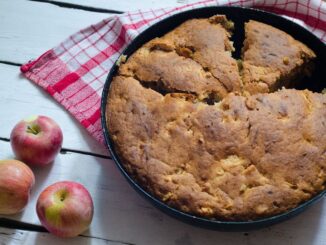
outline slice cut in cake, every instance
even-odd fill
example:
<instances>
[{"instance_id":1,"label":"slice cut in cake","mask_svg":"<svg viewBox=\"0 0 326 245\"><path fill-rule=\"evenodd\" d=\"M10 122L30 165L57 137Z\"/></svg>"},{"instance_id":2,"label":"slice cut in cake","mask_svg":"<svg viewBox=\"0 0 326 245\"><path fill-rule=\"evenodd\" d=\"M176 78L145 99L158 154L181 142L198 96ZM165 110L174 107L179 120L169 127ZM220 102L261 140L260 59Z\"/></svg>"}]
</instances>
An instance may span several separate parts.
<instances>
[{"instance_id":1,"label":"slice cut in cake","mask_svg":"<svg viewBox=\"0 0 326 245\"><path fill-rule=\"evenodd\" d=\"M146 44L132 55L125 64L122 64L119 70L119 74L125 76L131 76L142 82L143 85L165 92L172 93L179 92L188 93L196 95L199 100L212 100L216 102L223 98L230 92L240 92L241 82L236 61L231 56L231 52L233 48L232 44L229 39L233 23L227 20L225 16L218 15L207 19L193 19L185 22L173 30L162 37L154 39Z\"/></svg>"},{"instance_id":2,"label":"slice cut in cake","mask_svg":"<svg viewBox=\"0 0 326 245\"><path fill-rule=\"evenodd\" d=\"M313 68L312 61L316 56L312 50L286 33L269 25L255 21L251 20L245 24L245 38L243 50L242 75L244 86L244 90L251 94L272 92L282 87L292 87L299 83L302 78L310 74Z\"/></svg>"}]
</instances>

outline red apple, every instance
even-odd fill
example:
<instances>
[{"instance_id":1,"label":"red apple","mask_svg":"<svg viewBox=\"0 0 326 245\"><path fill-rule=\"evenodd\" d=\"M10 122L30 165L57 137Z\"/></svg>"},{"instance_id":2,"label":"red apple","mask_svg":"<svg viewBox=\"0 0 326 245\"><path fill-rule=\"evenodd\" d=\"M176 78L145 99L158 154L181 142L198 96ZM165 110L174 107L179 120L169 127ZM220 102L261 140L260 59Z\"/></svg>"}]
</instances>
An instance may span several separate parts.
<instances>
[{"instance_id":1,"label":"red apple","mask_svg":"<svg viewBox=\"0 0 326 245\"><path fill-rule=\"evenodd\" d=\"M94 207L92 199L89 193L85 187L79 183L68 181L61 181L63 182L58 182L46 188L40 195L37 202L36 210L41 223L48 231L57 236L62 237L73 237L77 236L86 230L87 230L92 220Z\"/></svg>"},{"instance_id":2,"label":"red apple","mask_svg":"<svg viewBox=\"0 0 326 245\"><path fill-rule=\"evenodd\" d=\"M35 180L34 174L30 168L25 164L17 160L0 160L0 214L10 215L11 214L15 214L19 212L27 205L29 198L31 189L34 184Z\"/></svg>"},{"instance_id":3,"label":"red apple","mask_svg":"<svg viewBox=\"0 0 326 245\"><path fill-rule=\"evenodd\" d=\"M46 165L53 161L60 150L62 145L63 137L62 132L60 128L56 122L50 118L45 116L33 116L29 118L21 121L13 128L11 133L10 140L12 148L17 158L21 160L30 165Z\"/></svg>"}]
</instances>

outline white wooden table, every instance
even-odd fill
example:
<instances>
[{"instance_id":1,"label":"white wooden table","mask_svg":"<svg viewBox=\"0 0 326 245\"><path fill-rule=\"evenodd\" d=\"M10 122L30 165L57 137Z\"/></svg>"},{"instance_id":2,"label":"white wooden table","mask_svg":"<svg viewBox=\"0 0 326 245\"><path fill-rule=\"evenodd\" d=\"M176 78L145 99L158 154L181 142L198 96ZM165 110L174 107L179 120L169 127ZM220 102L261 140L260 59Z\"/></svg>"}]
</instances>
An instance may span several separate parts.
<instances>
[{"instance_id":1,"label":"white wooden table","mask_svg":"<svg viewBox=\"0 0 326 245\"><path fill-rule=\"evenodd\" d=\"M166 215L152 206L138 195L128 184L109 157L108 150L97 142L57 103L38 87L22 77L19 72L19 65L55 46L69 35L80 29L116 13L141 8L151 8L178 5L191 1L182 0L106 0L60 0L54 1L0 0L0 159L14 157L8 140L10 132L15 123L29 115L42 114L52 117L59 123L64 133L63 150L53 165L42 169L35 169L36 184L33 190L31 200L23 213L5 218L16 222L9 222L0 217L0 244L143 244L173 244L177 245L212 244L279 244L326 244L326 202L323 200L302 214L281 224L255 231L231 233L206 230L185 224ZM79 237L67 240L57 238L43 231L35 212L35 203L38 196L45 187L59 180L67 180L78 181L87 187L93 198L95 206L95 215L90 229Z\"/></svg>"}]
</instances>

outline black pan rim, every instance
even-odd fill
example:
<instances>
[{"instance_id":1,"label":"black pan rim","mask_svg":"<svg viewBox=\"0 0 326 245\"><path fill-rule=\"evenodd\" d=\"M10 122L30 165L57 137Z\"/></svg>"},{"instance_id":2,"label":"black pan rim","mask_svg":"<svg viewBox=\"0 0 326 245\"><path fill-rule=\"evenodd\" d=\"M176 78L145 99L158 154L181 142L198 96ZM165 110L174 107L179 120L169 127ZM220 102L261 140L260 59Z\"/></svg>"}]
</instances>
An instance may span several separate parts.
<instances>
[{"instance_id":1,"label":"black pan rim","mask_svg":"<svg viewBox=\"0 0 326 245\"><path fill-rule=\"evenodd\" d=\"M106 124L106 106L110 87L112 79L117 69L116 62L112 67L107 77L102 94L101 103L101 118L102 130L104 135L105 143L109 150L113 160L123 175L134 189L144 197L149 200L152 204L171 216L192 224L211 229L232 231L233 230L248 230L268 226L285 220L300 213L322 198L326 194L326 190L323 191L292 209L280 214L256 220L240 221L233 221L215 220L192 215L169 206L152 195L140 186L127 172L121 163L119 157L114 148L114 144L112 140ZM308 32L312 39L321 44L326 54L326 45L316 36L303 27L279 15L261 10L237 6L210 6L208 7L198 8L181 12L163 19L146 29L134 39L130 43L123 51L120 56L125 54L128 49L133 46L140 37L145 35L151 30L155 29L163 22L171 21L181 15L188 13L212 9L216 10L216 14L222 14L226 10L235 9L243 11L248 11L252 13L257 13L266 15L266 18L276 18L280 21L290 22L296 28L301 29L302 32Z\"/></svg>"}]
</instances>

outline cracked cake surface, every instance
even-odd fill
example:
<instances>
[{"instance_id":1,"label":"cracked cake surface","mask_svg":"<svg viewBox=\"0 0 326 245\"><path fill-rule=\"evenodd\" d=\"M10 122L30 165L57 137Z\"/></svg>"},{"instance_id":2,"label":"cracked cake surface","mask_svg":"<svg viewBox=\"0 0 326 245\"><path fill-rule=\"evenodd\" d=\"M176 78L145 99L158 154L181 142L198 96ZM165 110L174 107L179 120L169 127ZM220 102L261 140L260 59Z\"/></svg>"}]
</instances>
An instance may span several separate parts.
<instances>
[{"instance_id":1,"label":"cracked cake surface","mask_svg":"<svg viewBox=\"0 0 326 245\"><path fill-rule=\"evenodd\" d=\"M163 86L171 92L177 91L195 94L201 100L212 97L217 100L224 98L229 92L240 91L241 85L241 81L236 60L232 58L231 53L233 49L232 43L229 41L230 33L230 25L226 26L228 22L224 16L215 16L207 19L193 19L187 21L163 37L154 39L146 44L134 53L128 60L127 64L122 64L119 70L119 75L131 76L145 83L151 83L155 85Z\"/></svg>"},{"instance_id":2,"label":"cracked cake surface","mask_svg":"<svg viewBox=\"0 0 326 245\"><path fill-rule=\"evenodd\" d=\"M251 94L269 92L275 91L283 86L287 87L295 85L295 83L299 83L302 77L309 74L313 68L312 61L316 56L312 50L286 33L278 29L266 24L251 20L245 24L245 36L246 36L243 49L243 68L242 72L243 76L244 90Z\"/></svg>"},{"instance_id":3,"label":"cracked cake surface","mask_svg":"<svg viewBox=\"0 0 326 245\"><path fill-rule=\"evenodd\" d=\"M153 39L133 54L119 69L111 84L106 111L108 128L116 151L128 173L148 191L169 205L183 211L203 217L225 220L250 220L270 216L284 212L307 200L325 188L326 146L326 96L320 93L314 93L307 90L284 89L271 93L245 93L236 62L231 56L232 44L229 40L232 24L223 16L214 16L207 19L196 19L187 21L172 31L160 38ZM214 55L209 54L211 49ZM206 99L212 99L211 103Z\"/></svg>"}]
</instances>

